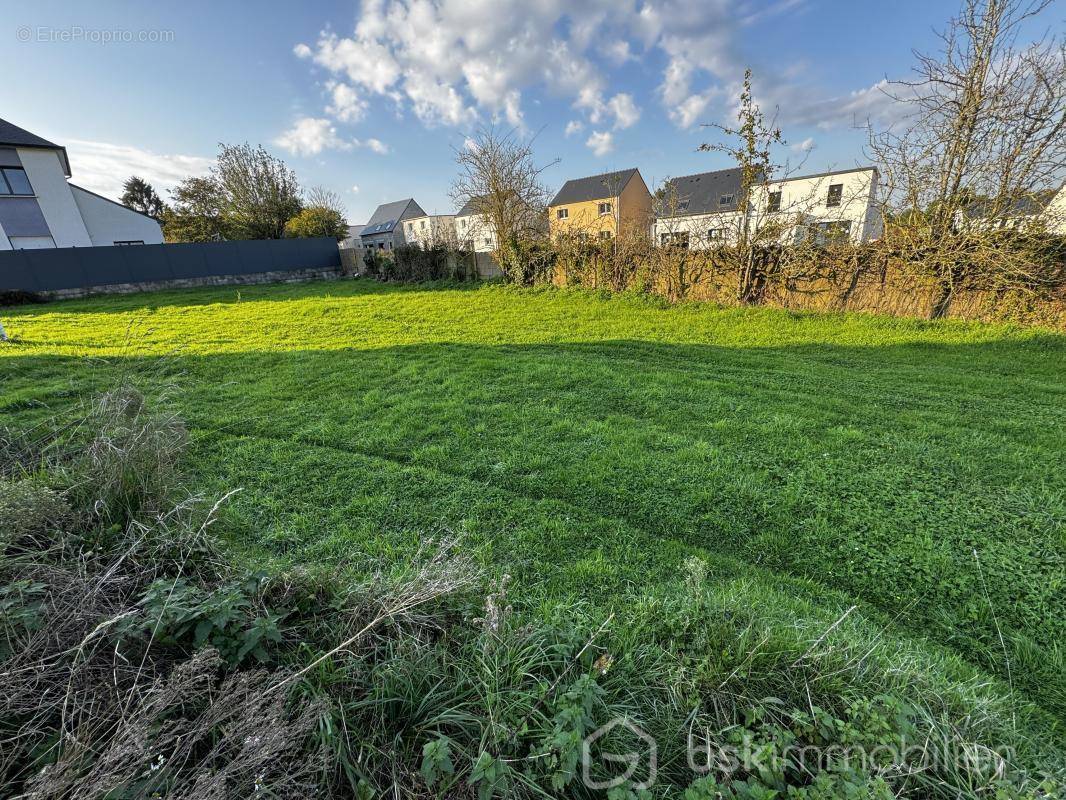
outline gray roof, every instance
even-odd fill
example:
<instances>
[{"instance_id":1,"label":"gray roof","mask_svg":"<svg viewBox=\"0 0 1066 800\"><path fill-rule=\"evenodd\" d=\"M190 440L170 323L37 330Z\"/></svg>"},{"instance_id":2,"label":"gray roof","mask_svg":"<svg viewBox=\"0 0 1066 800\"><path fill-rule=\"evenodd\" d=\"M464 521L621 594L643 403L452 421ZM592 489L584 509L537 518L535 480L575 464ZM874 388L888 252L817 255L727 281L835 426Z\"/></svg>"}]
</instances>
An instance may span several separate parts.
<instances>
[{"instance_id":1,"label":"gray roof","mask_svg":"<svg viewBox=\"0 0 1066 800\"><path fill-rule=\"evenodd\" d=\"M66 149L9 122L0 118L0 146L28 147L30 148L51 149L59 151L65 174L69 177L71 173Z\"/></svg>"},{"instance_id":2,"label":"gray roof","mask_svg":"<svg viewBox=\"0 0 1066 800\"><path fill-rule=\"evenodd\" d=\"M463 216L467 216L479 213L476 209L477 203L483 199L482 197L478 197L469 199L457 212L455 216L459 217Z\"/></svg>"},{"instance_id":3,"label":"gray roof","mask_svg":"<svg viewBox=\"0 0 1066 800\"><path fill-rule=\"evenodd\" d=\"M391 232L399 221L410 217L425 216L425 212L421 208L412 198L401 200L379 205L360 234L362 236Z\"/></svg>"},{"instance_id":4,"label":"gray roof","mask_svg":"<svg viewBox=\"0 0 1066 800\"><path fill-rule=\"evenodd\" d=\"M590 201L619 196L632 177L638 174L637 168L624 170L581 178L567 181L548 205L551 206Z\"/></svg>"},{"instance_id":5,"label":"gray roof","mask_svg":"<svg viewBox=\"0 0 1066 800\"><path fill-rule=\"evenodd\" d=\"M1034 216L1041 214L1050 204L1057 193L1053 190L1023 195L1012 202L1006 201L999 203L987 198L978 199L965 206L964 213L968 218L977 219L988 217L994 214L1008 218Z\"/></svg>"},{"instance_id":6,"label":"gray roof","mask_svg":"<svg viewBox=\"0 0 1066 800\"><path fill-rule=\"evenodd\" d=\"M676 210L668 208L668 212L678 215L703 214L736 211L742 183L742 168L727 169L674 178L666 182L667 202L669 206L676 206ZM723 204L722 200L727 198L728 202Z\"/></svg>"}]
</instances>

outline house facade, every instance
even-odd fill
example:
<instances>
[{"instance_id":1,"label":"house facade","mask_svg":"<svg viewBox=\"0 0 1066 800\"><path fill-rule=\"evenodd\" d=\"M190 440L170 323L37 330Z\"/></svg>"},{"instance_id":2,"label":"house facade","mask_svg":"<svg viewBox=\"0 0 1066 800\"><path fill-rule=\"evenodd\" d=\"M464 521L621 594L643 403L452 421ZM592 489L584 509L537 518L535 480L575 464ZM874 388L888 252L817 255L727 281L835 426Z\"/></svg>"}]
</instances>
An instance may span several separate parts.
<instances>
[{"instance_id":1,"label":"house facade","mask_svg":"<svg viewBox=\"0 0 1066 800\"><path fill-rule=\"evenodd\" d=\"M661 245L671 244L701 249L734 243L745 228L750 232L765 231L768 236L784 244L793 244L804 240L827 241L837 239L858 243L881 238L882 221L878 199L878 172L873 166L800 176L760 183L752 187L746 209L742 201L742 175L740 167L676 178L665 183L654 227L655 241Z\"/></svg>"},{"instance_id":2,"label":"house facade","mask_svg":"<svg viewBox=\"0 0 1066 800\"><path fill-rule=\"evenodd\" d=\"M455 246L456 242L455 215L426 215L419 217L413 217L404 221L404 236L407 244L416 244L425 249L436 245Z\"/></svg>"},{"instance_id":3,"label":"house facade","mask_svg":"<svg viewBox=\"0 0 1066 800\"><path fill-rule=\"evenodd\" d=\"M586 238L610 239L628 231L647 231L653 219L652 197L638 169L635 168L567 181L549 204L549 233L553 240L563 236L575 236Z\"/></svg>"},{"instance_id":4,"label":"house facade","mask_svg":"<svg viewBox=\"0 0 1066 800\"><path fill-rule=\"evenodd\" d=\"M162 244L163 238L160 223L145 215L69 182L71 168L65 148L0 119L0 250L152 244Z\"/></svg>"},{"instance_id":5,"label":"house facade","mask_svg":"<svg viewBox=\"0 0 1066 800\"><path fill-rule=\"evenodd\" d=\"M390 251L406 243L403 223L407 220L427 216L421 207L411 198L379 205L360 233L360 239L364 249L370 249Z\"/></svg>"},{"instance_id":6,"label":"house facade","mask_svg":"<svg viewBox=\"0 0 1066 800\"><path fill-rule=\"evenodd\" d=\"M498 243L495 227L487 215L478 211L476 200L470 200L457 212L454 219L456 237L459 244L463 249L474 252L492 252L497 249Z\"/></svg>"},{"instance_id":7,"label":"house facade","mask_svg":"<svg viewBox=\"0 0 1066 800\"><path fill-rule=\"evenodd\" d=\"M338 246L342 249L348 249L363 250L363 245L361 238L361 234L367 225L348 225L348 235L345 239L341 240Z\"/></svg>"}]
</instances>

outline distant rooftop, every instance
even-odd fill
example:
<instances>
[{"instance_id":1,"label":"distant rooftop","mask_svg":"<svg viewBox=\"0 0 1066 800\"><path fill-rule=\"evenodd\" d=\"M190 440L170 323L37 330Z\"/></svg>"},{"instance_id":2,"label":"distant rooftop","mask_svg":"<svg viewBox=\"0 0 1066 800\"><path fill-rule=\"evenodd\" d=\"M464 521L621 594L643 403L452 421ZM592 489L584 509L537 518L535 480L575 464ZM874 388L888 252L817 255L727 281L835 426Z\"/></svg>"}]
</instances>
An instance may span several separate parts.
<instances>
[{"instance_id":1,"label":"distant rooftop","mask_svg":"<svg viewBox=\"0 0 1066 800\"><path fill-rule=\"evenodd\" d=\"M639 173L636 168L624 170L576 179L568 180L549 204L551 206L590 201L619 196L632 177Z\"/></svg>"},{"instance_id":2,"label":"distant rooftop","mask_svg":"<svg viewBox=\"0 0 1066 800\"><path fill-rule=\"evenodd\" d=\"M395 201L379 205L359 235L364 236L391 232L399 221L405 217L418 216L425 216L425 212L421 208L411 197L403 200Z\"/></svg>"}]
</instances>

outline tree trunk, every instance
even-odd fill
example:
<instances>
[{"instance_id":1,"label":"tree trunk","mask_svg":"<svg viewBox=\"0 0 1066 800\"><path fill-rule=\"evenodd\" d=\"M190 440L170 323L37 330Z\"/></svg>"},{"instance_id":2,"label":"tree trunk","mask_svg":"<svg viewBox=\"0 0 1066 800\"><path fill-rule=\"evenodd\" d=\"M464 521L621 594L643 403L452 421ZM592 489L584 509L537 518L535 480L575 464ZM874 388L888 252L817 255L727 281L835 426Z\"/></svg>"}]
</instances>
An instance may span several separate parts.
<instances>
[{"instance_id":1,"label":"tree trunk","mask_svg":"<svg viewBox=\"0 0 1066 800\"><path fill-rule=\"evenodd\" d=\"M940 319L946 316L953 298L954 292L953 283L950 278L942 278L938 283L938 290L930 314L930 319Z\"/></svg>"}]
</instances>

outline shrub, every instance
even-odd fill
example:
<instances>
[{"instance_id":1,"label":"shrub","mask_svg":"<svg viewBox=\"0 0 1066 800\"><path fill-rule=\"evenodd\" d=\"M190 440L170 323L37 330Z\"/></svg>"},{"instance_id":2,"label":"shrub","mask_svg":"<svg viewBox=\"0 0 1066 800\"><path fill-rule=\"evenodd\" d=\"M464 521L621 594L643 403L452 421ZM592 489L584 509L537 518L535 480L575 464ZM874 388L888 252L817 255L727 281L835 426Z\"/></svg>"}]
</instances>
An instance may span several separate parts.
<instances>
[{"instance_id":1,"label":"shrub","mask_svg":"<svg viewBox=\"0 0 1066 800\"><path fill-rule=\"evenodd\" d=\"M338 210L322 206L310 206L303 209L295 216L286 222L284 229L285 237L292 238L330 237L340 241L348 237L349 233L347 224Z\"/></svg>"},{"instance_id":2,"label":"shrub","mask_svg":"<svg viewBox=\"0 0 1066 800\"><path fill-rule=\"evenodd\" d=\"M184 425L175 415L151 413L146 409L144 396L128 385L101 395L93 405L85 425L96 433L81 452L74 470L78 477L77 492L94 513L109 521L120 522L133 519L142 514L155 514L160 512L178 489L179 478L178 463L189 439Z\"/></svg>"},{"instance_id":3,"label":"shrub","mask_svg":"<svg viewBox=\"0 0 1066 800\"><path fill-rule=\"evenodd\" d=\"M65 529L73 520L73 511L64 497L52 489L32 479L10 480L0 479L0 550L27 537L36 537L45 547L50 533Z\"/></svg>"}]
</instances>

